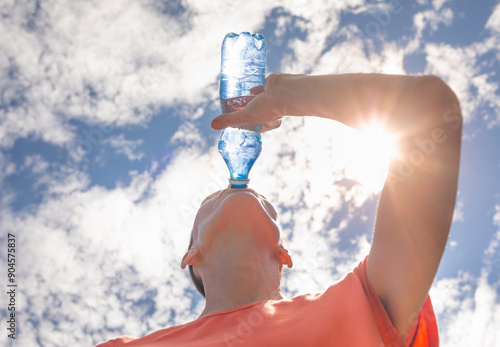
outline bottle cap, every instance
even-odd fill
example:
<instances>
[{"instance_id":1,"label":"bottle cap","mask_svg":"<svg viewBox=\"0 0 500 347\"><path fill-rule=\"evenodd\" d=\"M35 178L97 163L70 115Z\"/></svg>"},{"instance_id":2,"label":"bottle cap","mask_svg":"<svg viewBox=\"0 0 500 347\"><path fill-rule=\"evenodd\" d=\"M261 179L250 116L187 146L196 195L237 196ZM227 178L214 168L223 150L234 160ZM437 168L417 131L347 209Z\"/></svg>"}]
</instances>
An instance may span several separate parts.
<instances>
[{"instance_id":1,"label":"bottle cap","mask_svg":"<svg viewBox=\"0 0 500 347\"><path fill-rule=\"evenodd\" d=\"M230 184L231 188L242 189L240 188L245 188L248 186L249 180L238 180L228 179L228 180Z\"/></svg>"},{"instance_id":2,"label":"bottle cap","mask_svg":"<svg viewBox=\"0 0 500 347\"><path fill-rule=\"evenodd\" d=\"M248 184L249 182L249 180L238 180L228 179L229 183L232 184Z\"/></svg>"}]
</instances>

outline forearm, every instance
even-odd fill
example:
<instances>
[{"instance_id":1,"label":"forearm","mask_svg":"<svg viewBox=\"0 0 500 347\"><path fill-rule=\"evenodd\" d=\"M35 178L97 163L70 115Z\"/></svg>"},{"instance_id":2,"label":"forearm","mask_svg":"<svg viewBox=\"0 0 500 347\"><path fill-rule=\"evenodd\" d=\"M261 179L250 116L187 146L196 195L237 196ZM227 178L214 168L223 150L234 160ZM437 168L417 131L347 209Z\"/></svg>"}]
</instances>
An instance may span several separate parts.
<instances>
[{"instance_id":1,"label":"forearm","mask_svg":"<svg viewBox=\"0 0 500 347\"><path fill-rule=\"evenodd\" d=\"M430 122L429 117L422 117L422 113L416 109L432 96L436 101L436 95L444 93L445 85L436 78L429 76L415 76L372 74L349 74L313 76L299 75L276 74L268 79L269 89L271 93L270 98L282 100L284 109L279 111L285 114L297 116L315 116L335 120L353 128L359 129L373 121L384 124L393 131L401 131L406 126L413 126L416 122Z\"/></svg>"},{"instance_id":2,"label":"forearm","mask_svg":"<svg viewBox=\"0 0 500 347\"><path fill-rule=\"evenodd\" d=\"M212 128L216 130L231 126L261 123L263 132L279 127L284 116L316 116L335 120L358 130L373 122L383 126L397 137L401 151L411 155L411 146L419 136L427 135L428 132L446 122L461 122L460 114L444 114L451 108L459 109L458 102L453 92L438 78L431 76L416 76L369 74L349 74L312 76L274 73L267 78L264 92L251 101L244 109L216 117L212 122Z\"/></svg>"},{"instance_id":3,"label":"forearm","mask_svg":"<svg viewBox=\"0 0 500 347\"><path fill-rule=\"evenodd\" d=\"M398 75L368 74L355 74L323 75L313 76L292 74L272 73L266 80L265 87L254 92L265 91L249 103L245 109L216 117L212 123L212 127L216 130L226 127L257 123L261 123L268 131L277 127L284 116L315 116L335 120L353 128L358 129L373 120L380 121L384 123L394 123L393 117L396 113L394 109L400 102L400 96L413 84L423 78Z\"/></svg>"}]
</instances>

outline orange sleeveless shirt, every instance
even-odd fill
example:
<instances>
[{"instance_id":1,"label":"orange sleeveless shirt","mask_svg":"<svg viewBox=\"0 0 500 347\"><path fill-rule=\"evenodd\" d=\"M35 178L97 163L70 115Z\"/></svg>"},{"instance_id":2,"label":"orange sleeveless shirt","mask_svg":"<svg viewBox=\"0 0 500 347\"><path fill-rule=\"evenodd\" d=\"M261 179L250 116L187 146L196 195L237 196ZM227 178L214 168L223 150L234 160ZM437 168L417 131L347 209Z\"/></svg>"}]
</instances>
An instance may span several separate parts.
<instances>
[{"instance_id":1,"label":"orange sleeveless shirt","mask_svg":"<svg viewBox=\"0 0 500 347\"><path fill-rule=\"evenodd\" d=\"M415 347L439 346L436 321L431 302L428 296L410 331L405 338L400 335L390 320L367 277L366 258L342 280L332 285L323 293L302 295L291 299L260 301L231 309L212 313L189 323L160 330L140 338L125 336L100 344L96 347L174 346L178 347L197 346L209 347L216 346L250 346L254 347L275 346L318 346L381 347L411 346Z\"/></svg>"}]
</instances>

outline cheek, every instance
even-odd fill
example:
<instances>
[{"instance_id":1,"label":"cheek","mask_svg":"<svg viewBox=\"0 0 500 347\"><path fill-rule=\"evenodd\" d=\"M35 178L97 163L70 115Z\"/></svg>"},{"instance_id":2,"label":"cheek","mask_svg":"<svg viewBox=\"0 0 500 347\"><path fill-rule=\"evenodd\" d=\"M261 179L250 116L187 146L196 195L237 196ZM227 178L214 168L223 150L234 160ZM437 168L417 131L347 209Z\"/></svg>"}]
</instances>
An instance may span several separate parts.
<instances>
[{"instance_id":1,"label":"cheek","mask_svg":"<svg viewBox=\"0 0 500 347\"><path fill-rule=\"evenodd\" d=\"M256 224L256 228L259 232L259 237L262 242L274 246L280 245L281 235L280 228L276 222L267 215L263 214L259 220L259 224Z\"/></svg>"},{"instance_id":2,"label":"cheek","mask_svg":"<svg viewBox=\"0 0 500 347\"><path fill-rule=\"evenodd\" d=\"M198 245L207 248L211 247L216 237L220 237L222 232L227 229L227 227L230 221L231 215L227 210L224 210L219 207L213 206L212 208L202 211L196 219L193 238Z\"/></svg>"}]
</instances>

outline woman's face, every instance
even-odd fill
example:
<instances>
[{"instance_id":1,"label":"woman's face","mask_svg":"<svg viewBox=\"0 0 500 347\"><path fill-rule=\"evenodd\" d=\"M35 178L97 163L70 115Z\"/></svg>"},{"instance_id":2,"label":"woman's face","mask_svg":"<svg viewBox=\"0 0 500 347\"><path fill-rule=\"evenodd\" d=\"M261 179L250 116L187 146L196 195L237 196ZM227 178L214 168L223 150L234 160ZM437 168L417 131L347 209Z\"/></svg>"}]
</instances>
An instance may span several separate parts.
<instances>
[{"instance_id":1,"label":"woman's face","mask_svg":"<svg viewBox=\"0 0 500 347\"><path fill-rule=\"evenodd\" d=\"M225 262L228 258L253 261L251 257L239 256L255 251L261 253L264 259L274 258L281 264L291 268L293 264L290 256L281 241L281 234L277 212L267 199L252 189L232 189L228 188L217 192L207 197L202 203L195 220L192 232L192 238L189 249L184 256L181 263L181 267L190 266L190 273L198 289L204 295L203 283L199 272L194 265L200 266L199 262L209 264L222 257Z\"/></svg>"},{"instance_id":2,"label":"woman's face","mask_svg":"<svg viewBox=\"0 0 500 347\"><path fill-rule=\"evenodd\" d=\"M202 204L196 217L193 230L193 240L196 247L207 249L211 248L214 242L223 243L237 237L244 241L248 241L248 239L257 237L259 242L263 242L272 246L277 246L280 242L280 230L277 212L267 199L250 188L240 189L232 189L228 188L217 192L207 197Z\"/></svg>"}]
</instances>

